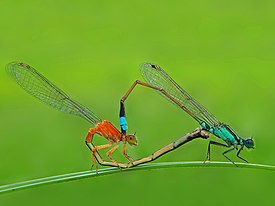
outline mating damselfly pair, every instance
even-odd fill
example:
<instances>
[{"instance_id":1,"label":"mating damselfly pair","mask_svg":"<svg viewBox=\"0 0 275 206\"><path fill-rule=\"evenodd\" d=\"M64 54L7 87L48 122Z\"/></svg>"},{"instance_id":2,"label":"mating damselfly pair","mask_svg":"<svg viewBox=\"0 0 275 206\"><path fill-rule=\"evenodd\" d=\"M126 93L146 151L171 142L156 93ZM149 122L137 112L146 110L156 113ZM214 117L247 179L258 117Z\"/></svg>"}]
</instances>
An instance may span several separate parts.
<instances>
[{"instance_id":1,"label":"mating damselfly pair","mask_svg":"<svg viewBox=\"0 0 275 206\"><path fill-rule=\"evenodd\" d=\"M119 143L123 141L123 154L128 161L133 163L134 161L127 153L127 143L130 145L137 145L137 137L133 134L127 134L127 124L124 103L137 84L155 90L171 102L179 107L186 112L198 122L202 129L222 139L225 143L221 143L211 140L208 145L206 160L210 160L210 149L211 145L221 146L231 148L222 153L228 160L234 163L226 154L237 149L237 157L247 162L244 158L240 157L240 153L244 147L250 148L254 148L254 142L252 138L242 138L227 125L218 120L199 103L194 99L180 86L160 67L154 64L149 63L145 63L140 66L140 71L146 82L136 80L120 101L120 112L119 114L121 131L119 131L113 124L106 120L102 120L90 110L73 99L61 90L41 74L29 65L21 62L12 62L7 65L7 71L16 82L27 92L41 101L62 112L82 117L86 120L93 126L89 131L85 141L87 145L92 152L92 162L96 164L96 154L99 150L112 147L106 154L109 159L114 163L119 163L110 155L119 148ZM110 143L96 146L93 143L93 138L95 134L105 137Z\"/></svg>"}]
</instances>

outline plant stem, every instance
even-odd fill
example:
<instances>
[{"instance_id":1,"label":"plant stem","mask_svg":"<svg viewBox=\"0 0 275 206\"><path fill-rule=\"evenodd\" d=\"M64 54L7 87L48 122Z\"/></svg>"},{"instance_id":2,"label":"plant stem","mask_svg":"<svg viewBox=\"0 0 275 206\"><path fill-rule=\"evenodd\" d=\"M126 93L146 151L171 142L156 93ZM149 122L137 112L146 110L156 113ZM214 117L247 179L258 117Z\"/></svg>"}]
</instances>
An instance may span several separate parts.
<instances>
[{"instance_id":1,"label":"plant stem","mask_svg":"<svg viewBox=\"0 0 275 206\"><path fill-rule=\"evenodd\" d=\"M37 179L8 185L0 186L0 194L8 193L9 192L41 186L49 184L54 184L58 183L71 181L75 180L79 180L85 178L99 177L101 176L115 174L123 172L139 171L144 170L160 169L167 168L177 168L184 167L188 168L193 167L231 167L236 169L241 168L257 169L264 170L268 170L275 171L275 166L269 165L256 164L242 163L236 163L237 167L233 164L229 162L209 162L205 163L201 162L166 162L162 163L156 163L144 164L137 167L123 169L115 168L109 168L97 170L86 171L67 174Z\"/></svg>"}]
</instances>

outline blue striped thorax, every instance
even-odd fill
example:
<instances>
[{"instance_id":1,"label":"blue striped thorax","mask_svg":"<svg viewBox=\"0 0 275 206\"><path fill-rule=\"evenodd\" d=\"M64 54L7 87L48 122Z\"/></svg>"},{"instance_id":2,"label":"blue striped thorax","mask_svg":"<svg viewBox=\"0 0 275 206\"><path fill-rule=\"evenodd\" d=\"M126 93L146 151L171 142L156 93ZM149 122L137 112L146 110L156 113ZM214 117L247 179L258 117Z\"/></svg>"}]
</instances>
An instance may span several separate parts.
<instances>
[{"instance_id":1,"label":"blue striped thorax","mask_svg":"<svg viewBox=\"0 0 275 206\"><path fill-rule=\"evenodd\" d=\"M204 129L208 131L216 136L220 138L226 142L230 145L237 145L241 143L241 138L236 135L230 128L230 127L224 124L219 125L215 127L210 126L206 123L205 122L201 122L201 126L203 130Z\"/></svg>"},{"instance_id":2,"label":"blue striped thorax","mask_svg":"<svg viewBox=\"0 0 275 206\"><path fill-rule=\"evenodd\" d=\"M120 117L120 123L121 129L123 133L126 133L127 129L127 122L125 117Z\"/></svg>"}]
</instances>

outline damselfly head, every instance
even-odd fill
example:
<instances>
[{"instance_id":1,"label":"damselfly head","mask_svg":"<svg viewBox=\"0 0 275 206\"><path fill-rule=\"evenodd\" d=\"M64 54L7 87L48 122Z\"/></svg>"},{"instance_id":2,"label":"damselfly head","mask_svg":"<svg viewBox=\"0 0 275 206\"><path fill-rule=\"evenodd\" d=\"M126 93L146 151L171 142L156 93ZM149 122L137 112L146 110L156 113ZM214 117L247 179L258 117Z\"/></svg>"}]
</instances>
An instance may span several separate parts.
<instances>
[{"instance_id":1,"label":"damselfly head","mask_svg":"<svg viewBox=\"0 0 275 206\"><path fill-rule=\"evenodd\" d=\"M253 148L254 150L255 146L253 138L247 138L243 140L244 145L248 148Z\"/></svg>"},{"instance_id":2,"label":"damselfly head","mask_svg":"<svg viewBox=\"0 0 275 206\"><path fill-rule=\"evenodd\" d=\"M126 136L126 140L132 147L132 145L137 146L138 144L138 140L136 136L134 135L136 134L130 134Z\"/></svg>"}]
</instances>

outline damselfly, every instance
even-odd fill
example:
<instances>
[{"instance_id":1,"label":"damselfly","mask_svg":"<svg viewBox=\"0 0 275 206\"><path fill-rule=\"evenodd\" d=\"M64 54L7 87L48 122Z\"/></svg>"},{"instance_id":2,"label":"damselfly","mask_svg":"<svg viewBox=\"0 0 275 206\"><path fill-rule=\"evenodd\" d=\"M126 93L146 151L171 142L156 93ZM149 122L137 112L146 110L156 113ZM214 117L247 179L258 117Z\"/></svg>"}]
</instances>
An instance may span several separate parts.
<instances>
[{"instance_id":1,"label":"damselfly","mask_svg":"<svg viewBox=\"0 0 275 206\"><path fill-rule=\"evenodd\" d=\"M121 103L124 104L124 102L133 90L137 84L154 89L171 102L175 104L185 111L199 123L202 129L208 131L217 137L222 139L226 144L218 142L211 140L208 145L206 161L210 161L210 149L211 145L214 145L231 148L222 153L228 160L234 163L226 154L234 150L237 150L237 157L246 162L248 161L241 157L240 156L240 152L243 150L244 146L248 148L255 148L253 138L242 138L227 125L223 123L216 119L216 117L206 110L206 108L199 103L193 98L180 86L160 67L157 65L149 63L145 63L140 66L140 71L143 77L147 83L136 80L121 100Z\"/></svg>"},{"instance_id":2,"label":"damselfly","mask_svg":"<svg viewBox=\"0 0 275 206\"><path fill-rule=\"evenodd\" d=\"M131 162L132 158L127 155L126 148L126 143L129 143L129 145L137 145L137 137L133 134L126 135L127 129L127 125L123 104L120 111L121 132L112 124L106 120L102 120L93 113L93 112L82 105L75 101L56 86L45 77L39 73L33 68L27 64L19 62L12 62L7 65L7 70L10 75L25 91L41 101L62 112L74 115L79 116L88 121L94 127L90 129L86 138L86 143L89 148L92 152L92 159L93 165L96 160L94 154L99 150L113 146L115 143L115 146L106 153L107 156L112 162L117 163L110 155L119 147L119 141L124 143L123 149L123 153L126 158ZM105 137L109 142L109 144L107 144L96 146L92 145L93 138L95 134Z\"/></svg>"}]
</instances>

